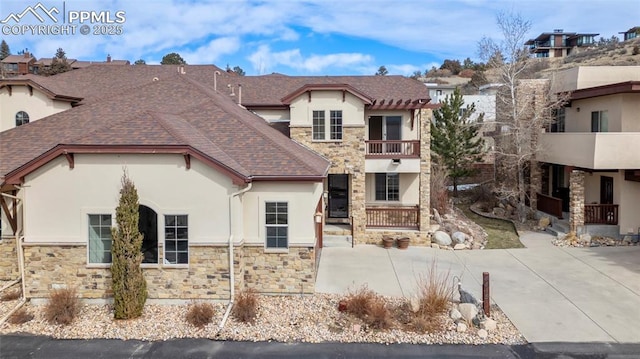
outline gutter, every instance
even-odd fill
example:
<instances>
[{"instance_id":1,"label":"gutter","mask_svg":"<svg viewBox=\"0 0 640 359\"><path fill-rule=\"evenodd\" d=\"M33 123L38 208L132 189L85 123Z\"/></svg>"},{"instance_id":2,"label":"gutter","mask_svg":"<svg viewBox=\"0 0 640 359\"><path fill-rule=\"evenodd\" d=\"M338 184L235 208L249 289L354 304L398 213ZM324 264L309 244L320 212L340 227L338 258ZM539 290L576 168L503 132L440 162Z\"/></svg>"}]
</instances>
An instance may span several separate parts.
<instances>
[{"instance_id":1,"label":"gutter","mask_svg":"<svg viewBox=\"0 0 640 359\"><path fill-rule=\"evenodd\" d=\"M230 283L230 296L227 308L223 317L219 325L219 331L223 328L229 316L233 306L235 298L235 279L234 256L233 247L234 249L233 232L233 225L232 217L233 219L232 202L233 198L251 190L252 186L252 182L249 182L246 187L234 193L229 196L229 225L230 233L228 242L229 248L229 265L230 275L229 279Z\"/></svg>"}]
</instances>

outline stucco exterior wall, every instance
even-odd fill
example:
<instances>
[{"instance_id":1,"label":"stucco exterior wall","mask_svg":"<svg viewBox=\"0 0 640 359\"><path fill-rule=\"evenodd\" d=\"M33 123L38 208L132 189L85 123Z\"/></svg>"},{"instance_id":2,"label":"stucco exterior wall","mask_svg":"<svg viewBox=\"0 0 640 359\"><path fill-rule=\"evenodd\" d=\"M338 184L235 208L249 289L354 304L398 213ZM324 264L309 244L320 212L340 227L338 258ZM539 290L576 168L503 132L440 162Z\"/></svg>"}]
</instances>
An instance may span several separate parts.
<instances>
[{"instance_id":1,"label":"stucco exterior wall","mask_svg":"<svg viewBox=\"0 0 640 359\"><path fill-rule=\"evenodd\" d=\"M581 66L557 72L552 74L552 89L553 93L570 91L592 87L628 81L636 81L640 80L640 66Z\"/></svg>"},{"instance_id":2,"label":"stucco exterior wall","mask_svg":"<svg viewBox=\"0 0 640 359\"><path fill-rule=\"evenodd\" d=\"M290 105L291 127L304 126L312 126L312 119L313 111L343 110L342 116L343 126L360 126L364 125L364 104L360 99L349 93L345 93L344 100L342 91L311 91L311 98L310 102L308 93L303 94L294 100ZM326 116L326 121L329 121L328 112Z\"/></svg>"},{"instance_id":3,"label":"stucco exterior wall","mask_svg":"<svg viewBox=\"0 0 640 359\"><path fill-rule=\"evenodd\" d=\"M410 111L365 111L365 121L366 125L365 132L365 139L369 141L369 117L374 116L402 116L401 140L415 140L419 139L418 134L417 128L416 121L414 121L414 129L411 128L411 116Z\"/></svg>"},{"instance_id":4,"label":"stucco exterior wall","mask_svg":"<svg viewBox=\"0 0 640 359\"><path fill-rule=\"evenodd\" d=\"M620 189L619 207L619 220L620 234L633 233L637 234L640 227L640 183L638 182L624 180L624 172L621 172L621 180L616 183L614 179L614 192L617 185Z\"/></svg>"},{"instance_id":5,"label":"stucco exterior wall","mask_svg":"<svg viewBox=\"0 0 640 359\"><path fill-rule=\"evenodd\" d=\"M253 110L257 115L263 118L268 122L277 121L290 121L290 114L288 110L274 110L256 109L258 110Z\"/></svg>"},{"instance_id":6,"label":"stucco exterior wall","mask_svg":"<svg viewBox=\"0 0 640 359\"><path fill-rule=\"evenodd\" d=\"M399 205L406 206L414 206L419 204L419 173L403 173L399 174L400 201L375 201L375 173L366 173L366 200L367 204L390 206L395 206Z\"/></svg>"},{"instance_id":7,"label":"stucco exterior wall","mask_svg":"<svg viewBox=\"0 0 640 359\"><path fill-rule=\"evenodd\" d=\"M0 132L10 129L15 127L15 116L18 111L25 111L29 116L29 121L32 122L42 118L72 108L68 102L56 101L49 98L44 94L34 88L31 96L26 86L13 86L11 95L9 95L9 90L5 88L0 89Z\"/></svg>"},{"instance_id":8,"label":"stucco exterior wall","mask_svg":"<svg viewBox=\"0 0 640 359\"><path fill-rule=\"evenodd\" d=\"M608 132L622 132L622 124L623 104L621 96L611 95L587 99L573 101L571 107L565 109L565 132L591 132L591 114L595 111L607 111L608 121ZM640 126L636 124L635 126Z\"/></svg>"}]
</instances>

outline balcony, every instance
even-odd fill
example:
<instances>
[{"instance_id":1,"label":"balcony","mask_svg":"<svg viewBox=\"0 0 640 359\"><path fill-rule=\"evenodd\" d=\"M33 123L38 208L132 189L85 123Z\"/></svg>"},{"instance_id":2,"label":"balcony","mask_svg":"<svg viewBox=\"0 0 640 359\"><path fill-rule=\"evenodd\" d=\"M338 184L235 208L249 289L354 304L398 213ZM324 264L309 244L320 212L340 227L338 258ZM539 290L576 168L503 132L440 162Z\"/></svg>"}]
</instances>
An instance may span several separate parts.
<instances>
[{"instance_id":1,"label":"balcony","mask_svg":"<svg viewBox=\"0 0 640 359\"><path fill-rule=\"evenodd\" d=\"M390 140L385 141L383 140L373 140L369 141L365 141L366 147L366 158L394 159L397 158L420 158L420 141L416 140L398 140L394 141Z\"/></svg>"},{"instance_id":2,"label":"balcony","mask_svg":"<svg viewBox=\"0 0 640 359\"><path fill-rule=\"evenodd\" d=\"M410 207L366 207L367 228L394 228L415 229L419 228L419 206L412 206Z\"/></svg>"},{"instance_id":3,"label":"balcony","mask_svg":"<svg viewBox=\"0 0 640 359\"><path fill-rule=\"evenodd\" d=\"M640 151L634 151L640 141L640 132L568 133L545 133L540 135L540 150L537 156L539 161L544 162L593 169L636 169L640 160Z\"/></svg>"}]
</instances>

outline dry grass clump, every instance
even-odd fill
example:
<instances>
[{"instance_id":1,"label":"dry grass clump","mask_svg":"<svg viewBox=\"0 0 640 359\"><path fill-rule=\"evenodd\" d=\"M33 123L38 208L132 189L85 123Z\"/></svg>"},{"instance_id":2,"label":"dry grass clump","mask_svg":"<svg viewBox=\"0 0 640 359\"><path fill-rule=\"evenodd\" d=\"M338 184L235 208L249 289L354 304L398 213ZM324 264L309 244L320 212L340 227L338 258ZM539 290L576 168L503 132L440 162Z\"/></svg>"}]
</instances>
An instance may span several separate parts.
<instances>
[{"instance_id":1,"label":"dry grass clump","mask_svg":"<svg viewBox=\"0 0 640 359\"><path fill-rule=\"evenodd\" d=\"M247 323L252 322L256 319L258 310L258 295L254 289L249 288L240 292L237 296L235 302L232 312L235 319L241 322Z\"/></svg>"},{"instance_id":2,"label":"dry grass clump","mask_svg":"<svg viewBox=\"0 0 640 359\"><path fill-rule=\"evenodd\" d=\"M374 329L390 329L393 325L393 317L384 298L380 297L376 293L364 286L363 286L352 292L351 291L343 301L345 311L353 316L362 320L365 324Z\"/></svg>"},{"instance_id":3,"label":"dry grass clump","mask_svg":"<svg viewBox=\"0 0 640 359\"><path fill-rule=\"evenodd\" d=\"M20 289L17 289L9 291L4 291L0 296L0 301L10 301L19 299L21 296L21 291Z\"/></svg>"},{"instance_id":4,"label":"dry grass clump","mask_svg":"<svg viewBox=\"0 0 640 359\"><path fill-rule=\"evenodd\" d=\"M17 325L23 324L30 321L34 319L34 315L28 312L28 310L24 307L22 307L12 314L7 320L10 324Z\"/></svg>"},{"instance_id":5,"label":"dry grass clump","mask_svg":"<svg viewBox=\"0 0 640 359\"><path fill-rule=\"evenodd\" d=\"M51 291L49 298L44 308L45 319L52 324L66 325L71 323L78 314L80 309L80 303L75 289L69 288L65 288L61 289L55 289Z\"/></svg>"},{"instance_id":6,"label":"dry grass clump","mask_svg":"<svg viewBox=\"0 0 640 359\"><path fill-rule=\"evenodd\" d=\"M202 328L211 322L215 314L215 310L212 304L208 303L195 303L189 307L189 309L186 315L186 320L191 324L199 328Z\"/></svg>"},{"instance_id":7,"label":"dry grass clump","mask_svg":"<svg viewBox=\"0 0 640 359\"><path fill-rule=\"evenodd\" d=\"M453 294L453 288L449 270L440 274L437 270L437 263L433 261L426 276L418 278L418 290L416 304L413 309L414 315L412 322L413 328L419 332L432 332L440 330L444 324L443 318L449 310L450 304Z\"/></svg>"}]
</instances>

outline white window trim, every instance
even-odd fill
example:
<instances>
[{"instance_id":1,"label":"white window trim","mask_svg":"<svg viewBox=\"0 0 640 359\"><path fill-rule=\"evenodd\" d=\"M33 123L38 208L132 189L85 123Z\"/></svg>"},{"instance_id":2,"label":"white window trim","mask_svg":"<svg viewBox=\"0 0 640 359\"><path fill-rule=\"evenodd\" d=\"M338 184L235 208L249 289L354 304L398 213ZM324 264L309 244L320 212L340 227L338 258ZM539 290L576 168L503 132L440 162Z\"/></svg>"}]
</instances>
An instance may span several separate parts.
<instances>
[{"instance_id":1,"label":"white window trim","mask_svg":"<svg viewBox=\"0 0 640 359\"><path fill-rule=\"evenodd\" d=\"M292 228L291 217L292 210L291 203L293 202L290 198L282 197L267 197L259 199L259 206L260 226L259 237L263 243L264 253L289 253L291 246L292 233L291 228ZM287 248L271 248L267 247L266 225L266 202L280 202L287 203L287 223L286 227L288 228L287 233Z\"/></svg>"},{"instance_id":2,"label":"white window trim","mask_svg":"<svg viewBox=\"0 0 640 359\"><path fill-rule=\"evenodd\" d=\"M311 109L311 138L312 142L343 142L344 136L344 130L345 126L344 121L344 110L333 110ZM341 126L340 124L341 132L341 139L331 139L331 111L337 111L341 112ZM315 139L314 124L314 118L313 113L318 111L324 113L324 139Z\"/></svg>"},{"instance_id":3,"label":"white window trim","mask_svg":"<svg viewBox=\"0 0 640 359\"><path fill-rule=\"evenodd\" d=\"M113 263L90 263L89 258L90 254L89 253L89 215L102 215L111 214L111 226L112 228L116 226L115 217L116 219L116 214L113 208L81 208L81 224L80 228L81 232L79 239L81 237L86 245L85 258L86 264L86 268L110 268Z\"/></svg>"},{"instance_id":4,"label":"white window trim","mask_svg":"<svg viewBox=\"0 0 640 359\"><path fill-rule=\"evenodd\" d=\"M373 179L374 185L373 187L374 191L373 196L374 202L380 203L397 204L401 203L402 198L401 194L400 181L400 173L392 173L388 172L386 173L382 172L374 173L374 181ZM397 175L398 187L398 200L388 200L389 194L389 175ZM385 200L377 200L377 173L385 173Z\"/></svg>"},{"instance_id":5,"label":"white window trim","mask_svg":"<svg viewBox=\"0 0 640 359\"><path fill-rule=\"evenodd\" d=\"M189 217L190 217L188 213L179 214L175 214L171 213L157 215L162 217L162 224L161 228L162 240L158 239L158 247L162 246L162 257L161 266L169 268L188 268L191 262L190 259L191 252L190 243L190 228ZM187 263L177 263L173 264L166 261L166 244L166 216L187 216ZM159 250L160 253L160 247Z\"/></svg>"}]
</instances>

